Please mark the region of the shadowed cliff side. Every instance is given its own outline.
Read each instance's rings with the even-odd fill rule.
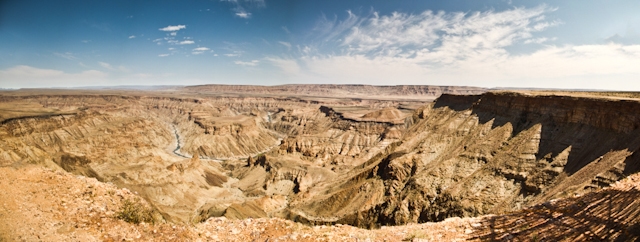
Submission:
[[[414,117],[414,125],[407,129],[399,143],[373,157],[344,176],[318,188],[291,203],[291,218],[313,224],[326,224],[343,223],[366,227],[442,220],[453,216],[471,216],[512,211],[551,199],[586,193],[606,186],[638,170],[640,142],[639,115],[632,110],[640,110],[640,102],[604,99],[557,96],[534,96],[516,93],[488,93],[483,95],[467,96],[443,95],[435,103],[417,111]]]

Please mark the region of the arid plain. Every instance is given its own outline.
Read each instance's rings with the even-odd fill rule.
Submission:
[[[640,175],[640,102],[638,93],[548,91],[505,91],[468,87],[332,85],[241,86],[207,85],[180,87],[164,87],[151,90],[80,90],[26,89],[0,92],[0,211],[0,240],[89,241],[93,240],[276,241],[403,241],[503,240],[536,241],[580,240],[631,241],[640,238]]]

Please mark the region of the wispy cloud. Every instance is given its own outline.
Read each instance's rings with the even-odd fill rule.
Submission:
[[[132,35],[127,38],[132,39],[136,38],[136,36],[134,35]]]
[[[169,26],[162,28],[158,29],[162,31],[173,32],[178,31],[186,28],[186,25],[169,25]]]
[[[248,62],[242,61],[234,61],[235,64],[245,66],[257,66],[259,62],[259,60],[253,60]]]
[[[297,61],[292,59],[270,58],[265,58],[266,61],[279,68],[289,75],[291,77],[296,78],[302,75],[301,73],[303,71]]]
[[[222,48],[228,52],[229,53],[224,54],[225,56],[230,57],[237,57],[241,56],[245,53],[245,49],[248,48],[249,43],[237,43],[227,42],[223,42],[225,46],[225,47]]]
[[[108,63],[104,62],[98,62],[99,65],[104,68],[111,71],[129,72],[129,69],[121,65],[122,66],[115,67]]]
[[[62,53],[54,52],[53,54],[59,57],[69,60],[74,60],[79,59],[72,54],[73,53],[68,52]]]
[[[170,55],[171,54],[160,54],[157,56],[162,57],[166,57]]]
[[[264,0],[219,0],[222,2],[228,2],[234,5],[234,8],[231,9],[234,11],[235,16],[245,19],[250,19],[252,15],[253,14],[246,9],[255,9],[264,8],[266,5]]]
[[[179,42],[176,44],[183,45],[193,44],[196,43],[192,40],[184,40]]]
[[[353,27],[362,23],[363,19],[357,16],[350,11],[347,11],[347,18],[340,21],[337,16],[333,16],[333,18],[329,18],[323,14],[321,18],[317,21],[313,31],[318,37],[317,38],[324,42],[332,41],[336,41],[337,37],[342,35],[346,32],[352,29]]]
[[[113,70],[114,70],[116,69],[112,67],[109,63],[103,62],[98,62],[100,66],[106,69]]]
[[[284,46],[288,48],[289,49],[290,49],[292,45],[288,42],[280,41],[277,42]]]

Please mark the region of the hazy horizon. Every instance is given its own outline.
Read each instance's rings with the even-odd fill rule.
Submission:
[[[0,88],[54,88],[134,86],[176,86],[209,84],[252,85],[320,84],[421,85],[597,90],[640,91],[640,17],[637,13],[640,2],[631,0],[602,2],[495,0],[433,2],[411,1],[324,1],[314,2],[255,0],[224,0],[194,1],[187,4],[177,1],[63,1],[8,0],[0,2],[0,67]]]

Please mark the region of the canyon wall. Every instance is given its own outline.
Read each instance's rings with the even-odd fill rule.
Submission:
[[[443,95],[438,100],[415,113],[413,125],[404,132],[401,141],[350,171],[347,175],[311,190],[291,203],[290,219],[315,224],[343,223],[366,227],[442,220],[454,216],[476,216],[482,214],[508,212],[551,199],[576,195],[599,189],[639,170],[640,132],[637,111],[640,103],[635,101],[556,96],[534,96],[518,93],[487,93],[482,95],[468,96]]]
[[[225,216],[229,218],[281,217],[310,224],[348,224],[365,227],[443,220],[449,217],[508,212],[552,199],[573,196],[600,189],[640,170],[640,114],[640,102],[633,100],[544,95],[506,92],[477,93],[463,88],[456,91],[473,95],[442,95],[434,102],[412,102],[369,100],[354,98],[305,99],[300,97],[243,97],[199,95],[189,97],[158,93],[128,94],[0,96],[1,119],[0,132],[0,166],[10,166],[31,163],[95,178],[140,193],[167,220],[182,222],[198,222],[214,216]],[[336,88],[330,85],[302,86],[291,85],[272,88],[301,93],[311,87],[313,92],[326,88],[348,92],[373,92],[402,95],[403,90],[414,94],[431,92],[427,87],[376,87],[355,85]],[[233,92],[235,86],[188,87],[200,91],[215,87]],[[241,91],[252,87],[237,88]]]

